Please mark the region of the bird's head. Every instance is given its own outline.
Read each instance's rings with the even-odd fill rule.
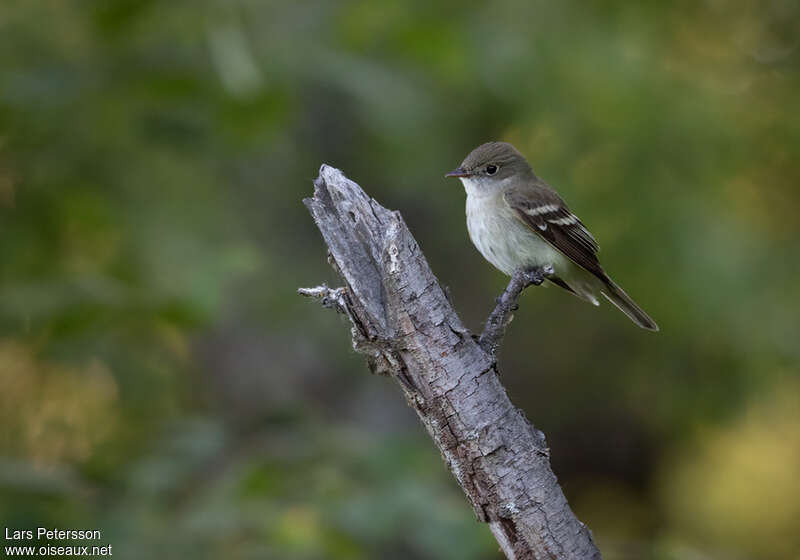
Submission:
[[[445,177],[455,177],[461,180],[470,195],[491,192],[508,184],[509,180],[516,178],[523,180],[533,177],[533,171],[524,157],[515,147],[508,143],[495,141],[482,144],[473,150],[463,161],[458,168],[446,174]]]

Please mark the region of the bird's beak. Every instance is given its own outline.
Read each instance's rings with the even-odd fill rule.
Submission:
[[[470,176],[470,173],[464,169],[460,167],[459,167],[450,172],[445,175],[445,177],[455,177],[457,178],[462,177],[466,177]]]

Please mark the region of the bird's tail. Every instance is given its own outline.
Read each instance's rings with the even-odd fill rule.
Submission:
[[[637,325],[642,328],[653,331],[658,331],[659,327],[652,318],[633,301],[621,287],[608,278],[601,290],[604,296],[631,319]]]

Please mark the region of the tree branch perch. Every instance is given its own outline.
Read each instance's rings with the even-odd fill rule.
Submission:
[[[545,269],[533,269],[525,271],[517,271],[512,277],[503,293],[496,299],[496,306],[489,316],[483,332],[477,341],[483,350],[494,356],[505,333],[505,329],[513,317],[513,311],[517,310],[519,298],[526,287],[533,285],[540,285],[548,275],[552,274],[552,266]]]
[[[298,290],[301,294],[315,298],[349,317],[354,349],[366,355],[371,371],[395,378],[437,446],[449,468],[468,497],[479,520],[488,523],[506,557],[512,560],[535,559],[600,559],[589,529],[574,516],[550,466],[545,438],[510,401],[496,373],[494,355],[524,287],[541,282],[548,270],[515,274],[490,317],[478,343],[460,321],[399,213],[387,210],[336,169],[323,165],[315,182],[314,197],[304,200],[327,244],[331,263],[346,285],[342,288],[321,287]]]

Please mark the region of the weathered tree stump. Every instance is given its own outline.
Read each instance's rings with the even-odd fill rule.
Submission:
[[[514,277],[495,310],[479,344],[461,322],[399,213],[384,208],[335,168],[323,165],[315,182],[314,197],[304,200],[327,244],[331,264],[344,281],[344,287],[331,289],[324,286],[298,290],[304,295],[315,297],[350,318],[354,350],[366,355],[372,372],[394,377],[437,446],[449,468],[468,497],[479,520],[487,523],[508,559],[600,559],[589,529],[574,516],[551,468],[545,438],[510,401],[497,375],[494,353],[525,283]]]

